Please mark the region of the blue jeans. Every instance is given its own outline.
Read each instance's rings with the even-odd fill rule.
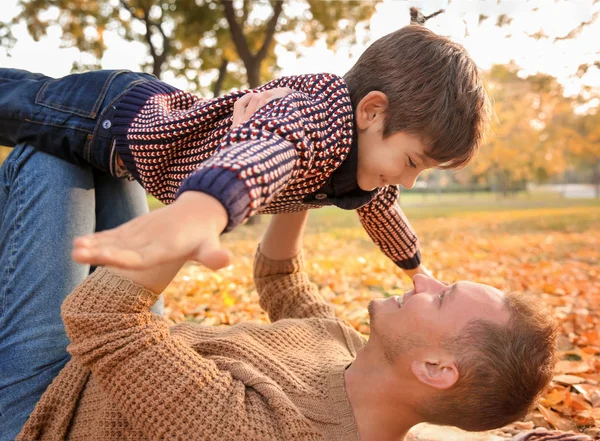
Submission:
[[[13,146],[23,143],[77,165],[89,165],[102,171],[112,172],[111,168],[114,162],[112,156],[111,105],[128,89],[141,82],[157,80],[153,75],[126,71],[111,71],[103,70],[71,75],[56,79],[22,70],[0,68],[0,145]]]
[[[71,241],[77,236],[111,228],[147,212],[146,194],[138,183],[112,177],[87,167],[80,167],[36,150],[32,147],[21,144],[15,147],[0,169],[0,441],[6,441],[14,439],[46,388],[70,358],[65,346],[69,344],[60,315],[60,308],[64,298],[86,277],[90,270],[89,266],[74,263],[71,258]]]

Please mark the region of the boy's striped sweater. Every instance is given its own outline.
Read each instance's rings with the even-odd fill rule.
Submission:
[[[316,74],[285,77],[272,81],[254,90],[258,92],[279,87],[289,87],[295,91],[285,97],[269,102],[238,128],[231,129],[233,104],[249,90],[237,91],[214,99],[204,100],[159,81],[144,82],[127,91],[114,106],[113,130],[116,148],[128,171],[153,195],[165,203],[170,203],[182,192],[189,190],[201,191],[218,199],[226,209],[229,217],[228,231],[254,214],[291,212],[332,205],[347,209],[356,209],[363,227],[381,250],[401,268],[412,269],[421,264],[417,238],[398,204],[398,188],[394,186],[383,187],[370,192],[360,190],[356,182],[356,163],[357,149],[354,132],[354,113],[348,89],[342,78],[331,74]]]

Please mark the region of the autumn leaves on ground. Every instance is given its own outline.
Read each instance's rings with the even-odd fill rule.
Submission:
[[[543,426],[578,431],[600,437],[600,266],[600,200],[570,200],[557,197],[522,195],[507,199],[497,199],[494,195],[456,196],[415,196],[411,194],[402,197],[401,202],[420,237],[423,260],[437,277],[447,282],[467,279],[493,285],[505,290],[530,290],[539,295],[540,300],[551,306],[561,330],[559,342],[560,356],[555,377],[538,407],[519,428]],[[355,213],[332,209],[312,211],[305,242],[308,273],[326,299],[335,305],[339,316],[347,320],[361,332],[369,334],[366,306],[372,298],[403,293],[412,285],[375,247],[360,226]],[[250,272],[255,248],[267,223],[266,217],[261,225],[240,228],[225,237],[224,242],[235,255],[234,264],[216,274],[191,264],[181,272],[165,293],[167,316],[174,321],[193,320],[208,325],[228,325],[247,320],[266,322],[266,317],[259,307]]]

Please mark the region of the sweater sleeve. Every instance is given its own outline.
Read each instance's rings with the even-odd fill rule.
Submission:
[[[170,335],[166,321],[148,311],[149,306],[155,302],[157,295],[101,268],[88,277],[63,303],[62,315],[71,344],[68,349],[74,360],[91,370],[94,378],[122,414],[149,439],[190,440],[217,440],[278,439],[278,431],[285,431],[282,421],[273,410],[272,397],[244,384],[229,371],[220,369],[214,361],[203,357],[178,338]]]
[[[315,109],[315,104],[308,94],[300,92],[294,92],[281,99],[273,101],[262,108],[248,121],[226,135],[217,153],[199,165],[195,172],[185,179],[177,195],[190,190],[207,193],[219,200],[227,210],[229,221],[225,231],[229,231],[269,203],[292,178],[301,178],[309,169],[313,160],[313,143],[306,131],[309,125],[302,114],[309,109]]]
[[[395,264],[404,269],[413,269],[419,266],[421,259],[418,240],[409,222],[400,207],[398,201],[399,191],[396,186],[387,186],[369,203],[357,210],[362,225],[371,238],[379,247]]]
[[[272,322],[287,318],[309,318],[313,317],[330,318],[335,318],[335,310],[330,304],[326,303],[320,294],[316,285],[310,281],[308,276],[303,270],[304,265],[302,253],[291,259],[278,261],[269,259],[257,250],[254,262],[254,278],[259,296],[260,305],[268,314]]]

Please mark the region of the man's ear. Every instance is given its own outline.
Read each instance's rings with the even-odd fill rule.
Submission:
[[[357,106],[356,113],[357,125],[360,131],[368,128],[373,122],[383,118],[388,108],[388,98],[383,92],[377,91],[372,91],[360,100]]]
[[[459,375],[458,369],[454,361],[445,361],[438,359],[430,358],[432,359],[416,360],[411,363],[411,370],[417,379],[424,384],[439,389],[449,389],[458,381]]]

